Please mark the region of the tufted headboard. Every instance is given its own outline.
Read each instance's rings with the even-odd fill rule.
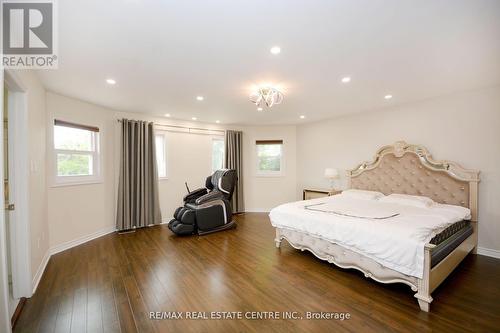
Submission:
[[[409,144],[400,140],[393,145],[385,146],[378,150],[373,161],[360,164],[357,168],[348,171],[351,188],[378,191],[387,194],[396,193],[427,196],[437,202],[467,207],[471,210],[472,220],[477,222],[477,199],[478,193],[479,171],[465,169],[453,162],[447,161],[435,161],[427,150],[421,146]]]

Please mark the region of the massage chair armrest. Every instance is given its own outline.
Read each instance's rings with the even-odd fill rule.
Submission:
[[[207,188],[200,188],[190,192],[190,193],[185,196],[184,195],[183,201],[186,203],[190,203],[195,202],[198,198],[203,196],[207,194],[208,192]]]
[[[195,203],[196,205],[200,205],[216,200],[220,200],[224,199],[224,194],[218,191],[213,191],[209,193],[202,196],[197,199],[196,199]]]

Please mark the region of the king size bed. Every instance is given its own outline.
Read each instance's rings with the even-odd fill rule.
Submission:
[[[343,268],[359,269],[364,275],[382,283],[404,283],[412,288],[422,311],[428,312],[432,299],[431,294],[467,255],[477,247],[477,200],[479,171],[464,169],[456,163],[448,161],[435,161],[424,147],[401,141],[378,150],[373,161],[363,163],[348,172],[350,190],[334,196],[285,204],[274,208],[270,214],[271,223],[276,229],[275,243],[278,248],[284,238],[294,248],[311,251],[315,256]]]

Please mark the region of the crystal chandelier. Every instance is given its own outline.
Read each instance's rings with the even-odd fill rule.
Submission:
[[[250,95],[250,101],[256,105],[260,107],[265,105],[269,108],[276,104],[281,104],[285,96],[278,89],[271,87],[261,87]]]

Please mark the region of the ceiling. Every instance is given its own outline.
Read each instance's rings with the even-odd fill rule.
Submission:
[[[251,1],[217,0],[205,1],[183,0],[59,0],[59,70],[39,71],[40,78],[49,90],[118,110],[148,113],[158,115],[171,114],[172,118],[210,122],[218,120],[224,124],[295,124],[412,102],[450,93],[500,84],[500,1],[436,0],[406,1],[400,0],[330,1],[255,0]],[[284,103],[259,113],[248,98],[252,86],[265,82],[281,85],[285,95]],[[276,45],[282,47],[279,55],[270,54],[270,48]],[[340,82],[346,75],[353,79],[347,84]],[[106,83],[109,77],[118,82],[112,86]],[[386,94],[394,95],[391,100],[383,99]],[[202,102],[195,100],[198,95],[205,96]]]

